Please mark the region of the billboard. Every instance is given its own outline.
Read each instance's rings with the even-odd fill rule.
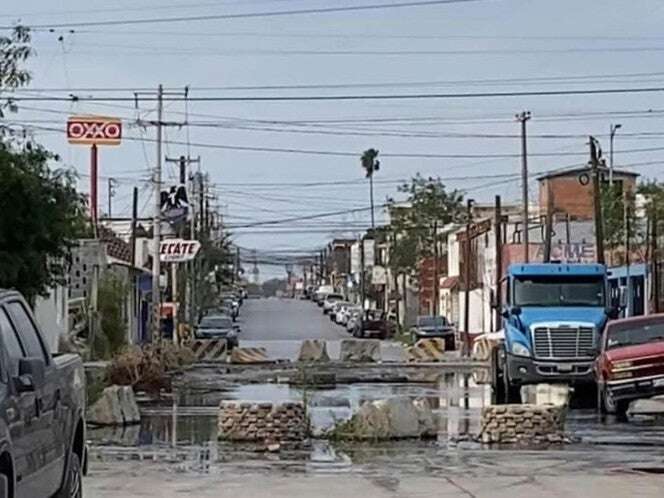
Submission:
[[[95,116],[73,116],[68,118],[66,130],[68,142],[72,144],[95,145],[120,145],[122,136],[122,123],[120,119],[111,117]]]
[[[160,253],[159,258],[161,262],[165,262],[176,263],[189,261],[195,258],[201,246],[200,242],[196,240],[176,239],[167,239],[160,242]]]

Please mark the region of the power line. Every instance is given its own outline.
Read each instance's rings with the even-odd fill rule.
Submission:
[[[167,17],[158,17],[138,19],[115,19],[95,21],[88,21],[42,24],[34,24],[27,26],[34,30],[102,26],[121,26],[186,22],[256,18],[275,17],[301,15],[337,13],[417,7],[474,2],[480,0],[429,0],[384,4],[370,4],[351,6],[319,8],[296,9],[292,10],[255,12],[230,14],[213,14],[189,16]],[[13,29],[13,26],[0,26],[0,29]]]
[[[438,99],[456,99],[520,97],[617,94],[633,94],[656,93],[664,92],[664,87],[637,87],[633,88],[575,89],[520,91],[467,92],[461,93],[423,93],[401,94],[363,94],[292,96],[277,95],[269,96],[239,96],[235,97],[223,96],[212,96],[188,97],[189,102],[262,102],[317,101],[346,101],[369,100],[415,100]],[[135,102],[135,97],[99,96],[82,96],[72,95],[67,97],[57,96],[10,96],[11,101],[81,102]],[[185,98],[176,96],[166,96],[163,101],[176,102],[183,102]],[[154,101],[155,97],[140,97],[141,101]]]

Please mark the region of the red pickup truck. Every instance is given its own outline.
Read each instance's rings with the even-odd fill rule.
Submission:
[[[613,413],[624,416],[632,400],[664,394],[664,314],[634,317],[612,321],[608,323],[601,339],[600,350],[595,363],[595,372],[600,398],[600,408],[606,413]]]

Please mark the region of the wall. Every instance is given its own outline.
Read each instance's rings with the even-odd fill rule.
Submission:
[[[59,339],[68,329],[68,309],[67,288],[62,286],[57,286],[51,289],[49,296],[45,297],[37,297],[33,312],[50,350],[53,353],[58,352]]]

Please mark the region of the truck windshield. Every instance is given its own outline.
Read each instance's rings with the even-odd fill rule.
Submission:
[[[664,341],[664,323],[634,324],[617,325],[609,328],[607,339],[607,349],[612,349],[620,347],[642,344],[650,342]]]
[[[562,306],[597,307],[605,305],[605,291],[603,279],[596,277],[562,276],[535,276],[533,277],[523,277],[515,279],[514,288],[514,303],[519,306],[528,307],[551,307]]]

